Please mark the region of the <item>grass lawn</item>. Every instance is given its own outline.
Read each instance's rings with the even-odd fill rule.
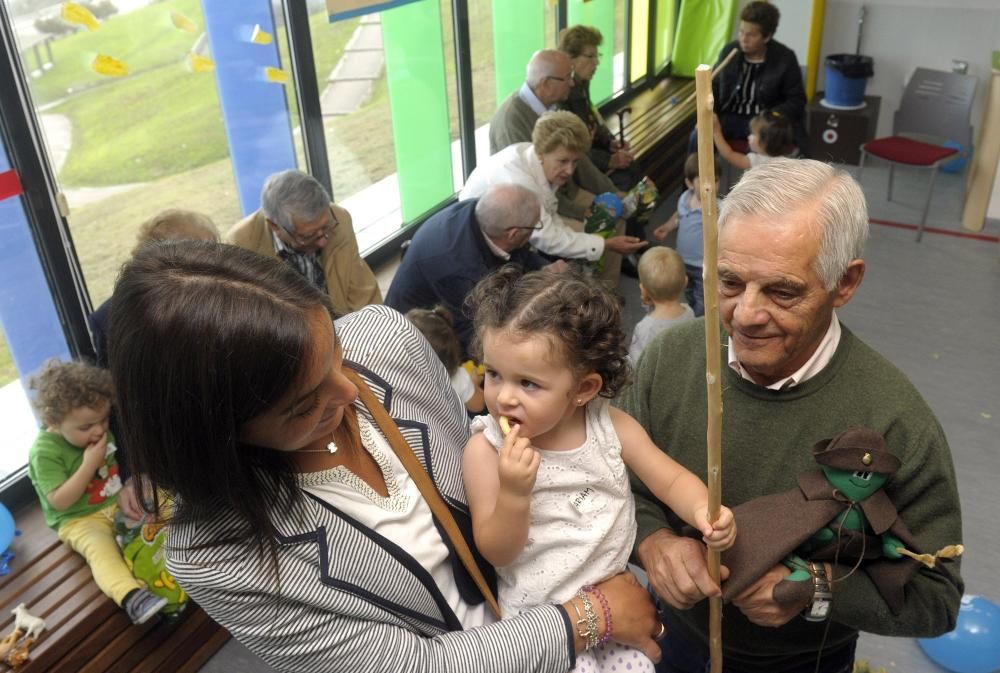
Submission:
[[[201,212],[209,216],[223,233],[241,218],[231,164],[227,158],[180,174],[160,179],[72,211],[69,220],[74,246],[82,267],[92,302],[95,307],[109,297],[119,268],[130,256],[139,226],[152,215],[166,208],[179,207]]]
[[[51,42],[54,66],[41,77],[30,82],[35,105],[43,105],[95,86],[99,87],[116,81],[92,71],[90,64],[98,53],[109,55],[125,63],[130,68],[130,77],[149,69],[182,61],[198,36],[178,29],[172,24],[170,16],[173,11],[179,12],[200,26],[203,22],[200,0],[166,0],[126,14],[114,15],[103,21],[97,31],[81,30]],[[21,58],[26,62],[33,62],[23,53]]]
[[[150,6],[110,20],[94,33],[78,32],[53,43],[55,67],[32,83],[33,96],[38,104],[58,99],[64,100],[51,111],[70,117],[73,131],[72,145],[59,179],[67,187],[112,185],[147,181],[189,170],[226,157],[228,152],[214,74],[189,72],[185,58],[196,37],[174,28],[170,22],[170,10],[180,11],[200,26],[204,22],[198,0],[176,0]],[[310,20],[314,36],[323,30],[323,39],[313,39],[317,74],[322,83],[341,56],[358,20],[329,25],[325,13],[317,13]],[[109,79],[91,71],[89,64],[98,49],[124,60],[134,71],[127,78]],[[291,84],[287,92],[290,117],[297,126],[297,105]],[[286,70],[290,67],[283,32],[279,30],[279,55]]]

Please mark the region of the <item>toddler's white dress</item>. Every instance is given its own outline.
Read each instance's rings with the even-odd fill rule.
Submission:
[[[627,471],[621,457],[621,446],[610,417],[608,399],[598,397],[586,406],[586,438],[582,446],[564,451],[540,450],[541,458],[535,485],[531,496],[528,537],[525,548],[512,564],[497,569],[499,601],[504,618],[514,617],[521,610],[544,603],[562,603],[572,598],[583,585],[595,584],[624,570],[631,552],[636,532],[634,508]],[[576,673],[653,671],[653,663],[638,650],[610,642],[606,647],[578,653]],[[503,444],[503,434],[493,416],[485,415],[474,419],[471,426],[472,433],[481,431],[498,452]],[[590,596],[596,612],[602,610],[600,603]],[[570,620],[575,623],[577,616],[570,610]]]

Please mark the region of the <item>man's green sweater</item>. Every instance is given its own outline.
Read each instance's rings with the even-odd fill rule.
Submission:
[[[726,365],[727,355],[722,352],[723,410],[723,504],[733,507],[759,496],[794,489],[797,474],[817,468],[810,449],[814,443],[854,426],[866,426],[884,435],[888,447],[903,463],[884,488],[924,552],[961,542],[961,518],[952,458],[942,429],[925,401],[900,371],[843,327],[840,343],[831,362],[819,374],[797,386],[781,391],[770,390],[743,379]],[[637,368],[635,383],[620,398],[619,405],[646,428],[656,445],[703,479],[706,475],[706,413],[704,323],[700,318],[663,333],[646,348]],[[833,584],[832,623],[823,651],[831,651],[855,638],[858,631],[909,637],[940,635],[954,627],[963,588],[958,563],[944,565],[945,571],[921,569],[906,586],[906,604],[899,614],[893,615],[866,574],[858,571]],[[736,607],[724,607],[723,638],[725,657],[745,670],[776,671],[797,661],[814,660],[826,625],[796,618],[777,630],[751,624]],[[638,527],[636,545],[654,531],[667,526],[665,510],[638,480],[633,477]],[[707,600],[688,611],[673,611],[675,619],[685,625],[693,638],[707,643]],[[850,567],[835,567],[834,578],[848,576]]]

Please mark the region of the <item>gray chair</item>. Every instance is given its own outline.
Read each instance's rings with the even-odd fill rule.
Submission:
[[[894,115],[893,136],[873,140],[861,145],[859,180],[868,154],[889,162],[888,200],[892,201],[894,169],[897,164],[930,169],[931,174],[916,240],[921,241],[938,167],[958,152],[955,148],[941,146],[941,141],[950,140],[970,149],[972,142],[972,130],[970,115],[977,82],[976,77],[950,72],[917,68],[906,87],[899,108]]]

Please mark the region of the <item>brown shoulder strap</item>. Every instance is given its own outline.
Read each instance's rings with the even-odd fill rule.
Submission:
[[[361,376],[348,367],[344,367],[343,372],[356,386],[362,402],[373,416],[377,424],[430,507],[434,515],[443,527],[460,559],[494,613],[499,619],[500,610],[493,593],[473,557],[472,553],[451,512],[433,482],[392,419]]]

